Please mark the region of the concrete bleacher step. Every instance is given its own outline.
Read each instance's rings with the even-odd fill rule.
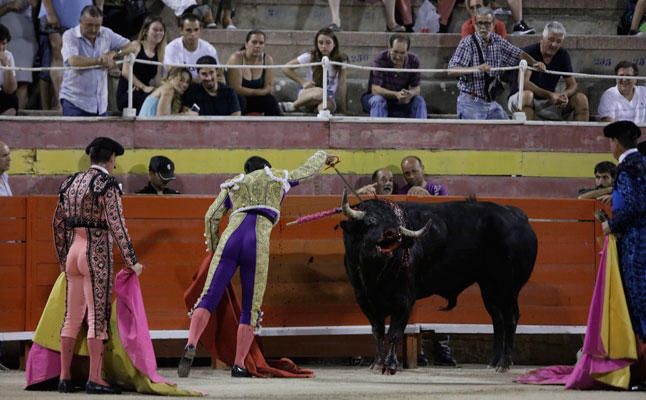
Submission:
[[[539,29],[548,21],[557,19],[564,23],[569,32],[576,34],[616,34],[616,26],[623,9],[623,0],[524,0],[524,19],[532,26]],[[256,28],[270,30],[278,29],[299,31],[306,30],[317,30],[332,22],[327,0],[245,0],[236,3],[235,24],[241,29]],[[382,1],[377,0],[344,0],[341,4],[340,11],[343,31],[384,32],[386,28]],[[462,22],[468,17],[463,1],[457,1],[449,31],[458,33]],[[494,7],[508,8],[506,1],[497,0]],[[422,0],[411,0],[415,11],[422,5]],[[510,18],[505,18],[509,30],[513,24]]]

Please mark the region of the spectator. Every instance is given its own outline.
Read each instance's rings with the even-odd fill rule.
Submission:
[[[433,183],[425,177],[424,166],[421,159],[419,157],[410,155],[401,160],[401,167],[402,173],[407,185],[397,190],[397,194],[422,195],[443,196],[447,195],[447,191],[442,185]]]
[[[175,172],[174,174],[175,168],[173,161],[162,155],[152,156],[149,162],[148,173],[149,181],[147,185],[136,193],[142,194],[155,194],[159,195],[168,194],[181,194],[177,191],[166,186],[172,181],[176,179]]]
[[[182,113],[192,115],[197,114],[189,111],[182,106],[181,97],[190,85],[192,80],[191,75],[187,68],[180,67],[173,69],[166,80],[150,94],[146,98],[142,105],[138,115],[141,117],[151,117],[168,115]]]
[[[233,22],[234,11],[233,4],[233,0],[220,0],[219,7],[215,13],[214,11],[214,16],[217,24],[218,19],[224,28],[228,30],[236,30],[237,28]],[[202,3],[210,6],[212,10],[216,10],[215,0],[202,0]],[[221,20],[219,19],[221,14]]]
[[[241,114],[237,95],[233,89],[224,83],[219,81],[216,65],[217,61],[212,56],[205,56],[200,58],[196,63],[200,65],[198,72],[200,79],[200,83],[195,83],[191,85],[183,96],[182,101],[185,106],[193,109],[196,105],[199,115],[214,116],[240,116]]]
[[[216,28],[216,25],[212,10],[210,6],[206,4],[202,4],[202,0],[161,0],[165,5],[170,8],[179,20],[183,20],[187,15],[191,15],[195,16],[197,21],[203,23],[206,28]]]
[[[145,20],[148,15],[145,4],[145,0],[102,0],[103,6],[101,7],[104,17],[103,26],[107,27],[122,36],[131,39],[138,33]]]
[[[595,184],[595,188],[588,188],[580,189],[579,192],[578,199],[597,199],[603,201],[604,203],[609,201],[616,174],[616,166],[614,163],[607,161],[602,161],[604,162],[597,163],[594,168]]]
[[[306,74],[304,79],[292,68],[286,67],[282,69],[283,74],[300,85],[301,89],[295,102],[280,102],[281,112],[292,112],[302,107],[309,112],[322,111],[323,92],[322,88],[323,76],[323,70],[321,66],[306,67]],[[305,53],[289,61],[286,65],[294,65],[320,62],[325,55],[330,61],[347,62],[347,56],[341,52],[338,39],[333,31],[329,28],[322,28],[315,35],[313,50]],[[342,113],[346,112],[347,100],[347,75],[345,69],[338,66],[332,66],[329,71],[327,81],[328,110],[332,112],[337,110],[336,95],[339,91],[338,112]]]
[[[163,60],[166,44],[166,28],[161,18],[156,16],[150,16],[145,19],[137,38],[134,42],[136,46],[134,51],[137,59],[141,60],[158,62]],[[161,66],[135,63],[133,67],[133,107],[139,111],[145,99],[158,85],[161,79]],[[117,105],[120,111],[128,106],[128,91],[129,63],[124,63],[122,67],[121,76],[117,88]]]
[[[200,38],[201,32],[201,27],[199,19],[194,14],[186,14],[181,17],[180,22],[181,37],[175,39],[168,44],[165,51],[164,60],[164,64],[177,64],[192,65],[196,64],[198,59],[206,55],[212,56],[219,64],[217,50],[208,42]],[[192,77],[195,82],[200,82],[196,67],[189,67]]]
[[[465,0],[465,5],[471,17],[465,21],[462,25],[461,30],[461,37],[464,38],[475,33],[475,17],[479,9],[483,7],[490,7],[490,0]],[[493,32],[506,39],[507,35],[507,31],[505,25],[501,20],[495,19],[495,23]]]
[[[546,69],[544,64],[536,61],[533,57],[493,32],[495,18],[492,10],[487,7],[481,7],[477,12],[475,19],[478,32],[462,39],[449,63],[449,76],[459,76],[458,85],[460,92],[457,101],[457,111],[460,119],[508,119],[508,115],[488,89],[489,84],[501,75],[499,71],[491,72],[491,68],[511,66],[516,66],[521,59],[525,59],[531,65],[542,70]],[[477,68],[480,72],[475,73],[464,71],[464,68]]]
[[[281,114],[277,100],[271,93],[273,88],[274,76],[272,69],[241,69],[233,68],[228,70],[228,82],[237,93],[243,115],[254,113],[270,116],[277,116]],[[266,37],[263,31],[253,30],[247,34],[244,46],[229,57],[227,64],[232,65],[273,65],[273,58],[265,52],[265,45]]]
[[[16,74],[15,70],[5,69],[0,71],[0,114],[9,115],[15,115],[19,107],[18,98],[16,94],[16,90],[18,85],[16,79]],[[8,43],[11,41],[11,35],[6,26],[0,24],[0,65],[7,67],[15,67],[15,63],[13,55],[7,48]]]
[[[32,9],[27,0],[0,0],[0,24],[6,26],[13,36],[7,48],[15,58],[15,64],[21,67],[32,67],[37,50],[37,42],[34,27],[31,16]],[[31,71],[16,71],[16,80],[18,85],[16,91],[16,95],[18,99],[18,109],[22,109],[26,108],[28,100],[28,89],[33,80],[33,75]]]
[[[381,168],[374,171],[372,175],[372,183],[364,186],[358,189],[357,193],[361,195],[388,195],[392,194],[394,190],[394,186],[393,173],[386,168]]]
[[[62,36],[65,31],[77,25],[79,16],[84,8],[92,4],[92,0],[42,0],[38,17],[39,18],[40,34],[47,36],[47,40],[41,40],[41,46],[47,46],[42,55],[41,67],[63,67],[63,62],[62,49],[63,43]],[[51,79],[53,94],[52,98],[55,99],[53,108],[58,109],[60,105],[59,101],[62,81],[65,73],[61,70],[52,70],[40,74],[41,82]],[[49,104],[49,99],[45,98],[41,94],[41,101],[45,106],[46,109]],[[47,93],[46,84],[41,84],[41,91]]]
[[[371,117],[398,117],[427,119],[427,112],[425,100],[420,94],[420,82],[421,78],[419,72],[396,72],[370,71],[368,86],[368,92],[363,94],[361,100],[364,111],[369,113]],[[420,64],[419,58],[413,53],[409,52],[410,46],[410,39],[407,35],[395,34],[389,38],[389,46],[387,50],[382,51],[375,56],[372,62],[372,67],[406,69],[415,70],[419,68]]]
[[[514,19],[515,23],[512,29],[513,35],[521,35],[534,34],[535,30],[527,25],[523,19],[523,9],[522,0],[506,0],[511,10],[512,18]],[[438,0],[437,12],[440,16],[440,32],[444,33],[448,32],[448,26],[453,10],[455,6],[456,0]],[[480,6],[493,7],[493,1],[485,0],[480,0]],[[474,15],[473,11],[469,0],[465,0],[465,4],[471,14]],[[500,31],[500,27],[497,26],[495,32],[504,37],[507,35],[502,35]],[[469,34],[468,32],[465,36],[464,30],[465,26],[463,24],[462,29],[462,38]],[[476,31],[473,28],[471,32]]]
[[[624,11],[618,26],[618,34],[623,35],[637,35],[639,34],[644,35],[646,31],[646,0],[626,0]]]
[[[542,72],[534,72],[527,70],[525,76],[525,89],[523,93],[523,106],[522,110],[530,121],[537,118],[545,120],[566,120],[589,121],[588,99],[586,95],[578,91],[578,86],[574,76],[566,75],[550,74]],[[548,70],[552,71],[569,73],[573,71],[569,53],[561,47],[566,35],[565,27],[555,20],[546,24],[540,42],[526,47],[522,49],[535,59],[543,62]],[[518,102],[517,78],[513,83],[512,94],[508,101],[508,107],[512,112],[521,111],[517,106]],[[557,92],[557,86],[562,76],[565,83],[565,90]]]
[[[514,35],[528,35],[536,33],[535,29],[528,26],[523,19],[523,0],[506,0],[511,10],[511,15],[515,22],[512,31]],[[462,38],[475,32],[475,16],[478,8],[483,7],[493,7],[493,1],[487,0],[465,0],[465,4],[471,16],[462,26]],[[496,25],[494,28],[494,32],[506,39],[507,37],[507,29],[502,21],[496,19]]]
[[[646,123],[646,87],[636,85],[636,80],[619,78],[616,85],[606,90],[601,97],[597,113],[599,118],[603,121],[610,122],[620,120],[628,120],[637,124]],[[628,61],[621,61],[614,67],[615,75],[622,76],[637,76],[639,72],[636,64]]]
[[[95,6],[87,6],[81,11],[80,24],[72,29],[67,30],[63,35],[63,60],[66,66],[75,67],[89,67],[94,66],[99,68],[76,70],[69,69],[65,70],[60,95],[64,116],[106,116],[108,99],[107,76],[107,70],[115,67],[115,58],[134,52],[137,45],[112,31],[108,28],[102,27],[102,12]]]
[[[0,196],[12,196],[12,192],[9,184],[9,180],[7,171],[9,170],[11,162],[10,149],[4,142],[0,141]]]
[[[405,32],[406,28],[396,23],[395,14],[396,0],[382,0],[384,5],[384,10],[386,18],[386,32]],[[327,28],[335,32],[341,31],[340,6],[340,0],[328,0],[328,2],[332,18],[332,23]],[[406,23],[413,24],[409,1],[405,0],[400,7],[400,10],[404,10]],[[405,11],[406,5],[408,5],[408,11]]]

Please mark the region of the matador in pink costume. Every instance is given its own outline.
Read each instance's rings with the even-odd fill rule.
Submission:
[[[98,137],[84,150],[90,157],[92,165],[87,171],[77,173],[67,178],[59,189],[59,199],[53,221],[54,238],[60,266],[65,272],[67,284],[65,317],[61,335],[61,367],[59,392],[71,392],[72,388],[70,370],[76,339],[86,313],[88,326],[87,341],[90,359],[89,378],[86,385],[86,392],[91,394],[118,393],[119,389],[108,384],[102,377],[103,342],[107,337],[113,282],[112,244],[115,240],[127,265],[139,274],[143,267],[137,260],[123,217],[120,186],[110,174],[116,165],[116,157],[124,153],[123,146],[108,137]]]

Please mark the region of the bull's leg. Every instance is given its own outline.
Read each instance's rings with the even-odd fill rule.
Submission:
[[[499,372],[506,372],[513,364],[512,356],[513,352],[514,339],[519,317],[519,310],[516,296],[512,299],[510,299],[505,308],[503,313],[504,323],[504,333],[502,355],[496,366],[496,370]]]
[[[499,362],[503,357],[503,353],[505,329],[503,314],[501,309],[498,304],[498,299],[496,299],[496,295],[488,290],[481,284],[481,293],[485,307],[492,320],[494,334],[493,353],[488,365],[488,367],[497,369]]]
[[[384,341],[385,333],[385,325],[383,319],[381,321],[371,322],[372,326],[372,331],[376,344],[376,352],[374,361],[370,368],[378,371],[382,371],[384,367],[385,353],[385,345]]]
[[[391,316],[390,326],[388,332],[388,346],[389,344],[388,352],[384,361],[384,368],[382,372],[389,375],[394,375],[397,371],[398,365],[397,352],[403,340],[405,328],[409,318],[409,315],[412,305],[407,305],[398,310],[394,313]]]

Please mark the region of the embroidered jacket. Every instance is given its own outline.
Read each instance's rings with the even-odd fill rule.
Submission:
[[[55,244],[60,265],[64,269],[68,252],[73,239],[73,229],[79,227],[109,231],[116,242],[127,265],[132,266],[136,264],[137,260],[123,217],[121,198],[121,191],[115,178],[97,168],[92,167],[86,171],[75,174],[67,178],[59,189],[59,199],[55,213],[53,224]]]
[[[316,151],[303,165],[292,171],[269,168],[254,171],[248,174],[241,174],[221,184],[221,191],[206,213],[205,218],[205,231],[206,243],[209,249],[214,251],[219,240],[218,231],[219,222],[227,210],[232,210],[232,214],[240,212],[253,212],[263,215],[271,220],[275,225],[278,221],[280,214],[280,206],[286,193],[301,180],[307,179],[317,174],[325,163],[327,156],[326,151]]]

